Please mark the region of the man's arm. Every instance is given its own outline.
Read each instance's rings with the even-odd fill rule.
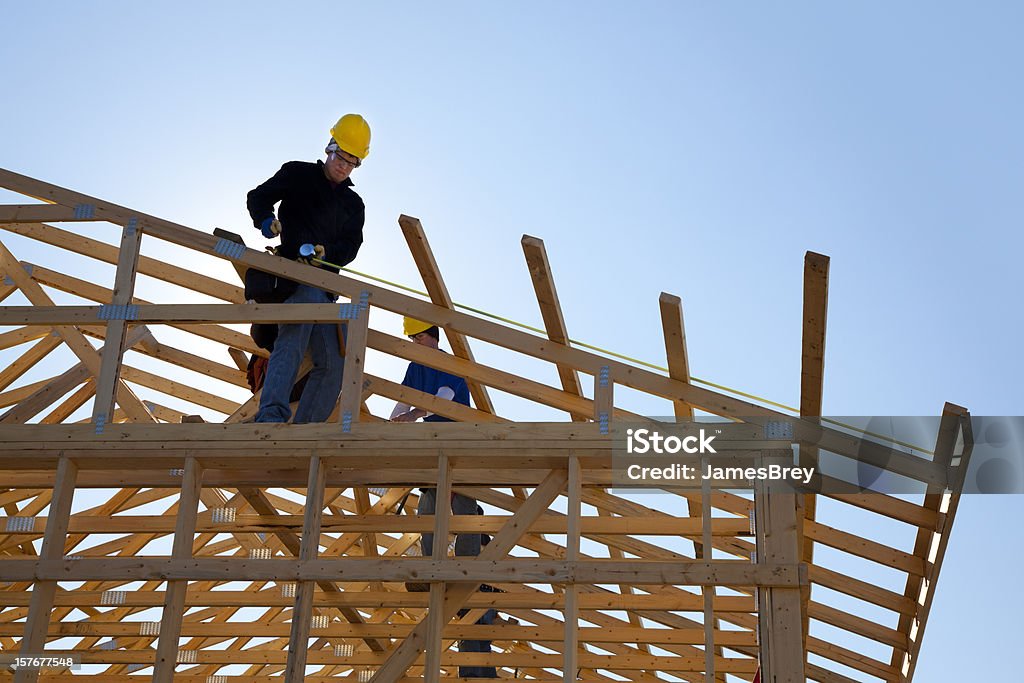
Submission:
[[[396,422],[396,418],[409,412],[413,408],[408,404],[401,402],[397,402],[395,407],[389,419]]]
[[[358,206],[349,218],[336,238],[323,245],[325,249],[324,260],[342,266],[349,265],[355,258],[363,241],[363,228],[365,220],[365,208],[360,199]]]
[[[433,413],[421,408],[415,408],[403,403],[397,403],[390,419],[395,422],[411,422],[415,420],[433,415]],[[435,396],[445,400],[451,400],[455,397],[455,392],[450,386],[442,386],[438,390]]]
[[[274,204],[286,198],[290,187],[291,169],[290,162],[283,165],[275,175],[248,193],[247,198],[247,208],[253,221],[254,227],[260,229],[266,218],[274,218]]]

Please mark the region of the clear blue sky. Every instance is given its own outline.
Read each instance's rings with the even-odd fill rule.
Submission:
[[[201,229],[234,228],[256,248],[264,244],[244,212],[244,194],[287,160],[319,157],[334,119],[349,110],[364,113],[374,130],[371,156],[354,177],[368,208],[366,242],[354,267],[413,285],[418,279],[395,220],[402,212],[421,217],[454,299],[535,324],[540,320],[518,242],[524,232],[545,239],[572,336],[658,363],[663,360],[657,297],[664,290],[683,297],[693,374],[794,405],[799,397],[802,254],[811,249],[832,257],[824,407],[825,414],[936,415],[947,399],[984,415],[1021,415],[1021,267],[1024,170],[1022,6],[1016,2],[870,2],[850,3],[535,2],[515,3],[306,3],[282,13],[282,3],[20,3],[3,8],[0,165]],[[999,679],[1011,671],[1007,654],[1024,633],[1014,570],[1024,559],[1018,542],[1024,498],[973,498],[963,503],[928,629],[918,680]]]

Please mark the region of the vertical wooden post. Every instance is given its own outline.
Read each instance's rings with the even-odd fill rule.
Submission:
[[[705,680],[710,681],[715,680],[715,652],[714,639],[715,621],[713,609],[713,601],[715,593],[715,586],[711,585],[702,587],[704,613],[703,615],[705,636],[704,648],[705,652]],[[702,542],[700,551],[701,557],[706,562],[711,562],[713,558],[712,530],[711,492],[710,483],[707,479],[702,479],[701,507],[702,511]],[[701,470],[704,471],[707,461],[707,457],[701,457]]]
[[[669,377],[687,384],[691,383],[683,310],[681,298],[663,291],[659,298],[659,304]],[[692,518],[702,517],[705,531],[700,542],[693,540],[695,557],[711,561],[713,549],[709,523],[711,516],[709,486],[702,486],[702,494],[687,497],[688,514]],[[715,656],[722,656],[722,647],[711,648],[714,631],[718,625],[717,620],[711,617],[712,611],[709,606],[713,604],[714,586],[705,586],[700,589],[704,595],[705,611],[705,646],[712,654],[706,654],[706,668],[712,667]],[[693,408],[682,400],[672,400],[674,413],[677,421],[693,421]],[[725,683],[725,673],[720,673],[713,678],[718,683]]]
[[[167,683],[172,681],[177,660],[179,639],[188,584],[187,580],[167,580],[153,679],[153,683]],[[173,559],[192,559],[192,551],[202,484],[202,469],[195,457],[186,457],[172,551]]]
[[[576,681],[578,669],[578,632],[579,610],[578,600],[579,592],[576,583],[565,586],[565,632],[563,676],[564,681]],[[574,486],[572,479],[574,461],[577,478],[581,477],[578,459],[570,456],[568,492],[569,516],[566,543],[567,560],[571,562],[578,560],[579,555],[580,533],[579,522],[581,493],[579,480]],[[614,385],[609,366],[601,366],[595,378],[594,393],[594,418],[598,423],[601,434],[609,434],[614,407]],[[574,513],[576,517],[576,525],[574,529],[572,520]]]
[[[822,408],[825,345],[826,337],[829,272],[830,260],[828,256],[808,251],[805,255],[804,267],[800,415],[804,419],[820,420]],[[814,541],[805,538],[803,520],[814,521],[816,514],[816,496],[812,493],[805,494],[797,493],[795,497],[798,517],[801,522],[798,526],[798,540],[802,561],[809,565],[813,563]],[[802,443],[799,450],[800,466],[814,468],[816,480],[820,481],[819,470],[819,451],[817,447]],[[802,591],[801,607],[805,650],[809,624],[810,585]]]
[[[438,683],[440,679],[440,665],[442,650],[442,634],[446,621],[444,617],[444,596],[448,584],[434,581],[430,585],[430,593],[427,617],[428,622],[426,639],[425,678],[426,683]],[[432,559],[439,562],[447,558],[451,503],[451,468],[448,456],[442,452],[438,459],[438,478],[437,482],[433,542],[432,547]]]
[[[301,581],[297,587],[295,604],[293,608],[285,678],[287,683],[300,683],[304,681],[313,606],[314,581]],[[298,560],[301,562],[318,558],[325,482],[325,466],[319,455],[313,454],[310,459],[303,528]]]
[[[366,352],[368,329],[369,307],[368,303],[369,293],[364,290],[358,302],[354,301],[351,305],[356,312],[355,316],[349,320],[347,327],[348,331],[345,346],[344,375],[340,397],[340,408],[338,412],[338,418],[342,425],[342,432],[351,432],[351,425],[359,420],[363,388],[363,371]]]
[[[132,301],[141,243],[142,231],[137,219],[133,218],[123,227],[118,261],[110,307],[112,318],[108,322],[101,360],[101,367],[97,382],[97,389],[94,401],[93,422],[99,425],[104,424],[112,419],[116,389],[125,347],[125,340],[128,324],[127,310]]]
[[[372,514],[372,508],[369,497],[369,490],[364,486],[354,486],[352,490],[358,514],[363,515]],[[379,557],[378,540],[377,534],[373,532],[368,532],[362,536],[363,550],[364,557]],[[381,591],[385,590],[383,583],[379,581],[371,582],[371,589]]]
[[[577,673],[579,668],[579,588],[575,581],[574,573],[570,572],[571,583],[565,586],[563,669],[563,680],[567,683],[577,680]],[[581,503],[582,497],[581,482],[582,476],[578,456],[570,455],[568,464],[566,560],[570,567],[579,560],[581,539]]]
[[[759,647],[761,658],[762,680],[774,683],[802,683],[806,680],[804,672],[805,656],[801,612],[801,591],[799,586],[791,588],[771,587],[756,587],[758,608]],[[758,480],[755,485],[754,507],[757,547],[757,563],[793,565],[799,563],[796,508],[793,494],[772,492],[766,481]],[[763,451],[766,457],[791,457],[790,451]]]
[[[54,491],[50,504],[41,552],[39,561],[55,561],[63,559],[78,468],[68,457],[62,456],[58,463]],[[26,655],[43,653],[46,643],[49,620],[57,587],[57,581],[36,581],[32,590],[21,653]],[[14,676],[15,683],[30,683],[37,680],[38,669],[19,669]]]

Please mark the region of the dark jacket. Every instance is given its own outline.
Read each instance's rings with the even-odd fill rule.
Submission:
[[[261,228],[263,221],[274,214],[274,205],[281,201],[277,216],[282,224],[280,256],[293,259],[298,256],[298,249],[303,243],[320,244],[325,248],[324,260],[343,266],[353,261],[361,245],[365,213],[363,201],[350,186],[354,183],[349,179],[334,187],[325,175],[322,161],[315,163],[292,161],[284,164],[274,176],[247,194],[247,207],[256,228]]]

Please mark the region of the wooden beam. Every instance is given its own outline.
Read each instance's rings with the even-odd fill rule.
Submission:
[[[108,301],[113,292],[107,288],[42,267],[37,264],[33,264],[32,278],[40,283],[85,299],[100,302]],[[217,325],[192,325],[181,323],[170,323],[170,326],[200,337],[266,357],[268,353],[256,346],[250,335]],[[131,302],[138,305],[146,305],[150,302],[137,297]],[[145,270],[140,266],[139,272],[145,274]],[[203,291],[198,288],[194,291]]]
[[[6,284],[0,279],[0,303],[17,290],[15,286]],[[4,344],[9,343],[3,338],[11,332],[7,333],[0,334],[0,349],[7,348]]]
[[[0,372],[0,390],[4,390],[25,373],[31,369],[62,343],[59,337],[48,335],[41,339],[18,358]]]
[[[276,515],[280,514],[265,492],[259,488],[247,487],[239,487],[239,491],[254,509],[261,515]],[[296,534],[290,531],[279,531],[275,533],[283,544],[293,556],[299,557],[301,543]],[[343,617],[351,623],[362,623],[362,619],[357,611],[347,606],[340,606],[339,610]],[[337,594],[341,591],[331,578],[318,580],[321,591],[330,594]],[[366,644],[372,651],[383,651],[384,647],[375,639],[366,639]],[[327,552],[334,552],[329,547]]]
[[[609,558],[619,560],[624,559],[625,555],[622,549],[609,542],[606,546],[608,550]],[[637,595],[634,585],[624,583],[619,585],[619,590],[622,595]],[[623,518],[610,517],[611,513],[607,510],[600,506],[595,506],[597,510],[599,517],[605,520],[625,519]],[[638,627],[642,627],[642,621],[634,612],[627,612],[627,618],[630,624]],[[585,529],[588,525],[593,523],[593,518],[581,519],[581,529]],[[640,649],[650,654],[651,652],[650,647],[645,644],[641,644]],[[581,598],[581,593],[577,591],[578,602],[580,605],[584,604]],[[584,609],[581,605],[578,609]]]
[[[228,351],[237,352],[231,357],[242,366],[235,370],[202,356],[161,344],[149,332],[139,339],[141,346],[136,350],[174,365],[238,386],[249,387],[245,375],[249,361],[239,349],[228,346]],[[114,291],[32,263],[26,263],[26,269],[31,268],[32,279],[41,284],[86,299],[102,303],[110,301],[114,295]],[[198,330],[194,327],[179,325],[178,329],[205,337],[228,345],[232,341],[223,336],[228,334],[235,335],[239,334],[225,328],[218,328],[213,331]],[[80,328],[87,336],[106,340],[105,326],[84,327]],[[150,302],[132,296],[131,303],[138,305],[146,305]],[[143,326],[136,326],[143,331],[147,329]],[[247,334],[244,339],[252,340]]]
[[[138,305],[134,320],[140,323],[161,324],[186,323],[193,324],[271,322],[282,323],[336,323],[338,319],[338,305],[329,303],[315,304],[291,303],[273,304],[158,304]],[[0,308],[2,319],[18,324],[57,325],[78,325],[95,324],[100,318],[101,311],[99,306],[65,306],[44,308],[53,302],[26,307],[9,306]]]
[[[12,581],[51,580],[79,581],[96,579],[134,581],[187,580],[259,581],[278,580],[311,581],[440,581],[528,583],[554,583],[664,585],[698,586],[720,584],[732,586],[771,586],[798,588],[806,579],[798,564],[769,564],[752,566],[735,560],[718,560],[710,562],[670,560],[582,560],[573,564],[564,560],[527,558],[484,562],[459,558],[438,562],[423,558],[390,558],[372,559],[349,557],[303,561],[288,559],[250,559],[207,557],[186,561],[164,558],[101,558],[85,557],[76,561],[0,559],[2,574]]]
[[[95,392],[95,383],[91,379],[88,368],[84,363],[80,362],[74,366],[37,389],[0,418],[0,423],[9,424],[24,424],[83,382],[88,382],[89,388],[82,404]],[[133,329],[126,337],[125,348],[132,348],[143,341],[150,333],[143,325]],[[71,412],[79,407],[75,406]]]
[[[128,327],[127,315],[122,315],[107,322],[100,373],[96,380],[96,396],[93,407],[93,422],[98,425],[105,425],[112,415]],[[142,235],[142,226],[133,218],[122,230],[122,234],[112,296],[110,302],[111,310],[124,309],[132,302]]]
[[[642,643],[656,645],[701,645],[704,641],[703,629],[653,629],[638,627],[585,627],[580,629],[579,638],[581,642],[600,644]],[[557,641],[562,639],[565,629],[561,626],[518,626],[506,624],[482,625],[451,622],[444,629],[444,636],[451,639],[475,639],[533,641]],[[287,637],[290,631],[290,623],[265,623],[250,621],[210,622],[190,621],[181,625],[182,636],[213,638],[264,637]],[[139,622],[125,622],[82,621],[74,622],[50,623],[50,637],[84,636],[125,638],[139,635]],[[358,638],[372,636],[378,638],[404,638],[416,625],[412,623],[370,623],[358,625],[335,622],[323,628],[314,629],[318,636],[334,638]],[[733,646],[752,647],[757,642],[753,631],[719,631],[715,633],[723,643]],[[12,623],[0,625],[0,633],[21,634],[21,624]]]
[[[210,235],[7,170],[0,170],[0,186],[47,201],[73,207],[85,202],[95,205],[97,219],[122,223],[136,215],[147,224],[147,234],[208,254],[264,270],[303,283],[348,296],[356,296],[364,289],[371,292],[376,306],[399,314],[436,322],[445,327],[552,362],[565,364],[596,374],[602,365],[610,365],[618,383],[670,399],[679,399],[719,415],[743,417],[757,424],[789,418],[777,411],[692,385],[577,349],[562,347],[505,326],[431,304],[385,288],[248,249],[228,256],[217,249],[218,239]],[[945,484],[945,472],[939,472],[928,463],[885,446],[862,441],[829,428],[822,428],[797,421],[792,424],[797,441],[812,441],[834,453],[858,455],[862,461],[887,467],[889,471],[922,481]]]
[[[444,617],[444,602],[447,584],[443,582],[432,582],[430,586],[429,607],[427,614],[426,641],[425,647],[426,653],[424,676],[426,683],[438,683],[441,674],[442,636],[447,621]],[[451,465],[447,456],[442,452],[438,458],[438,478],[437,482],[432,551],[432,559],[439,562],[446,560],[448,555],[448,540],[451,515]]]
[[[543,241],[538,238],[524,235],[521,242],[548,337],[551,341],[569,347],[570,341]],[[555,364],[564,392],[582,398],[582,387],[578,373],[574,368],[561,364]],[[572,421],[586,421],[590,416],[579,412],[569,411]]]
[[[763,680],[775,683],[803,683],[806,658],[802,628],[800,586],[790,588],[772,587],[758,587],[759,604],[758,617],[760,660]],[[790,563],[799,561],[796,532],[796,507],[793,495],[770,491],[768,483],[762,480],[755,486],[755,522],[757,537],[757,565],[784,562]]]
[[[664,292],[659,296],[659,303],[669,376],[687,384],[691,382],[682,305],[681,298]],[[693,408],[682,400],[672,400],[675,419],[688,421],[693,419]],[[688,509],[690,516],[696,518],[702,517],[702,501],[699,495],[687,499]],[[702,546],[694,541],[695,555],[704,557]]]
[[[698,537],[702,534],[729,537],[750,535],[748,519],[716,517],[706,526],[700,518],[680,518],[667,515],[662,517],[582,517],[574,530],[585,535],[653,535],[687,537]],[[321,522],[322,532],[367,534],[390,533],[423,533],[431,531],[435,522],[434,515],[401,516],[368,513],[324,515]],[[69,531],[75,533],[121,534],[126,533],[166,533],[175,529],[176,519],[165,515],[132,515],[118,514],[114,516],[77,516],[71,519]],[[304,522],[304,515],[257,515],[241,512],[233,516],[233,522],[217,521],[207,515],[198,522],[197,529],[201,532],[277,533],[282,530],[299,530]],[[457,515],[449,523],[449,530],[454,533],[497,533],[508,519],[506,515]],[[543,516],[530,525],[529,533],[544,534],[566,534],[570,528],[568,517]],[[6,532],[11,535],[27,534],[42,535],[47,517],[36,517],[33,525]],[[370,508],[358,502],[366,488],[356,486],[356,496],[359,510]],[[13,518],[0,516],[0,527]]]
[[[563,489],[567,480],[567,471],[553,469],[546,479],[539,485],[506,525],[481,552],[479,558],[470,562],[481,564],[502,558],[509,553],[534,519],[542,514]],[[392,653],[370,681],[377,683],[388,683],[402,675],[425,647],[426,625],[422,621]],[[480,582],[470,582],[450,586],[446,592],[443,612],[445,621],[450,620],[479,587]]]
[[[674,379],[687,384],[691,383],[681,298],[664,292],[659,296],[659,303],[669,376]],[[689,420],[693,419],[693,409],[687,402],[677,399],[672,400],[675,416],[679,419]],[[691,512],[695,517],[699,511]]]
[[[579,588],[574,582],[565,586],[565,596],[563,650],[563,682],[568,683],[576,681],[579,667]],[[566,560],[570,562],[579,562],[581,534],[581,473],[579,459],[571,455],[568,464],[567,509]]]
[[[640,671],[645,669],[669,672],[698,672],[704,665],[701,657],[631,655],[604,655],[585,653],[581,657],[581,666],[592,669]],[[516,648],[506,653],[447,653],[441,663],[445,666],[495,666],[522,669],[527,667],[559,668],[563,656]],[[188,650],[195,653],[195,662],[201,665],[217,664],[221,665],[255,663],[280,665],[285,662],[286,654],[278,650],[263,648],[252,648],[242,650],[220,649]],[[83,664],[148,664],[151,653],[145,651],[107,650],[94,649],[73,652],[80,655]],[[717,664],[724,672],[752,675],[756,668],[756,661],[746,657],[728,657]],[[358,652],[346,659],[346,666],[371,667],[382,663],[382,656],[376,653]],[[310,652],[310,664],[337,665],[339,659],[329,648]],[[304,680],[330,682],[331,678],[310,676]],[[399,677],[386,679],[393,683],[397,680],[410,681],[414,679]],[[269,681],[273,679],[244,677],[244,680]],[[53,654],[71,654],[71,651],[54,650]],[[649,681],[653,679],[641,677],[635,680]],[[596,677],[590,680],[603,681],[607,679]],[[551,683],[560,679],[547,678]]]
[[[691,384],[682,302],[678,296],[662,292],[659,298],[659,307],[669,376],[687,384]],[[691,517],[701,519],[704,527],[704,540],[700,542],[694,541],[695,555],[706,560],[712,559],[711,530],[711,496],[709,487],[702,485],[701,494],[686,497],[688,512]],[[714,645],[713,632],[719,622],[713,617],[714,587],[703,587],[705,629],[708,635],[705,644],[705,675],[721,683],[725,681],[724,673],[714,673],[714,656],[722,656],[722,648]],[[677,420],[690,421],[694,418],[693,408],[684,401],[672,400],[673,410]]]
[[[37,283],[27,275],[4,245],[0,242],[0,267],[6,271],[18,287],[34,306],[54,306],[53,302]],[[98,377],[100,373],[100,355],[88,342],[80,331],[71,326],[59,325],[54,328],[71,350],[89,370],[93,377]],[[145,406],[121,380],[116,392],[118,402],[133,421],[142,421],[155,422],[154,418]]]
[[[40,556],[44,560],[59,562],[63,559],[78,467],[69,458],[63,457],[58,465],[56,481]],[[36,581],[33,587],[29,609],[20,651],[22,655],[43,654],[50,616],[57,587],[57,579],[50,580]],[[14,683],[32,683],[38,678],[39,669],[19,668],[14,675]]]
[[[819,417],[821,413],[824,375],[824,363],[827,319],[829,272],[830,260],[828,256],[809,251],[805,254],[803,289],[803,310],[800,414],[807,417]]]
[[[432,302],[437,305],[453,311],[454,306],[419,219],[402,214],[399,218],[399,223]],[[471,362],[475,360],[467,338],[464,334],[443,326],[454,356]],[[466,381],[477,409],[493,414],[495,410],[485,387],[474,381]]]
[[[577,397],[548,385],[477,363],[473,363],[427,347],[374,330],[369,330],[369,346],[375,350],[442,370],[466,378],[473,378],[482,383],[520,397],[561,410],[592,416],[594,409],[592,400]],[[623,419],[646,420],[643,416],[615,409],[613,417]]]
[[[705,654],[705,675],[708,680],[720,680],[724,678],[720,672],[716,674],[715,667],[715,654],[721,654],[721,648],[716,646],[714,632],[718,627],[713,608],[716,590],[714,586],[704,586],[702,590],[703,604],[703,615],[705,638],[704,646]],[[698,556],[707,561],[711,561],[713,557],[712,533],[712,523],[711,489],[709,480],[702,480],[701,495],[701,507],[702,539]],[[701,467],[702,471],[709,462],[707,458],[701,456]]]
[[[433,410],[429,405],[422,405],[406,397],[397,396],[396,392],[408,393],[415,391],[390,381],[365,375],[368,379],[367,387],[390,398],[421,407],[460,421],[505,421],[487,413],[446,401],[444,406],[439,399],[432,402],[439,407]],[[240,386],[247,386],[243,376],[231,373],[226,367],[158,343],[155,350],[142,349],[144,353]],[[32,277],[41,283],[97,301],[109,300],[110,290],[33,264]],[[491,371],[493,375],[504,381],[503,388],[511,387],[512,393],[535,400],[542,399],[549,395],[556,396],[562,393],[547,386],[521,379],[510,374]],[[203,335],[228,344],[229,340],[221,339],[208,331]],[[449,354],[434,353],[443,360],[454,360]],[[146,301],[137,298],[132,301],[139,305],[147,305]],[[244,371],[247,361],[242,360],[239,367]],[[580,407],[588,406],[590,402],[583,399]],[[372,338],[379,343],[386,335]],[[400,344],[408,343],[391,337]],[[459,363],[471,364],[459,359]],[[229,351],[238,350],[229,346]],[[459,415],[449,413],[459,411]],[[225,334],[232,331],[224,329]]]
[[[110,244],[52,226],[39,223],[25,223],[13,224],[0,221],[0,228],[48,244],[104,262],[116,265],[119,259],[118,248]],[[140,256],[138,263],[138,272],[178,286],[182,286],[208,295],[214,298],[239,303],[244,303],[243,289],[237,285],[231,284],[189,269],[172,265],[151,257]],[[124,223],[135,213],[126,212]]]
[[[121,365],[121,379],[125,382],[130,382],[165,393],[180,399],[228,415],[238,408],[238,404],[215,393],[201,389],[187,381],[172,380],[164,375],[144,370],[128,365]]]
[[[244,373],[248,370],[249,357],[240,349],[233,347],[228,347],[227,351],[238,370]]]
[[[152,683],[167,683],[172,681],[177,660],[179,639],[184,612],[188,581],[184,580],[167,581]],[[171,557],[178,559],[191,559],[192,549],[202,485],[202,468],[193,456],[186,460],[177,512],[176,525]]]
[[[58,424],[63,422],[95,395],[95,381],[90,377],[87,381],[52,411],[40,420],[40,424]],[[125,419],[122,411],[115,411],[115,420]],[[157,410],[151,406],[151,411],[159,420],[161,417]]]
[[[909,575],[904,593],[905,597],[914,601],[917,612],[913,617],[901,615],[897,629],[908,634],[910,645],[904,652],[895,647],[890,664],[898,669],[900,683],[910,683],[915,671],[925,628],[936,590],[936,585],[961,497],[973,447],[970,414],[966,408],[948,402],[944,405],[934,454],[935,461],[950,468],[955,473],[949,490],[929,486],[923,504],[924,508],[945,513],[941,523],[932,529],[920,528],[915,541],[914,554],[927,559],[925,577]],[[958,436],[963,443],[956,466],[951,465],[957,454]]]
[[[313,596],[315,585],[314,581],[306,580],[299,583],[296,593],[296,600],[293,608],[285,680],[289,683],[302,683],[305,677],[313,606]],[[305,514],[299,557],[299,561],[311,561],[319,556],[320,525],[324,504],[325,472],[324,463],[318,455],[314,455],[310,458],[309,469],[309,478],[306,495]]]
[[[460,422],[482,422],[509,423],[507,419],[466,406],[456,402],[438,397],[378,376],[366,374],[364,378],[364,386],[375,394],[419,408]]]
[[[56,222],[66,222],[88,220],[95,219],[84,218],[82,214],[69,207],[52,204],[30,204],[12,205],[0,205],[0,222],[23,223],[31,223],[47,221]]]
[[[701,611],[703,597],[685,592],[649,594],[645,593],[622,594],[610,592],[584,593],[579,594],[579,611],[622,611],[663,609],[673,611]],[[386,590],[319,592],[314,594],[314,606],[318,608],[353,607],[367,609],[423,609],[428,607],[428,594]],[[276,586],[255,590],[203,590],[192,586],[186,594],[186,607],[291,607],[295,599],[287,597]],[[484,593],[480,592],[469,597],[465,606],[472,609],[494,608],[503,611],[515,609],[564,610],[565,593],[527,592]],[[54,601],[54,606],[88,608],[102,607],[105,591],[84,589],[58,591]],[[137,608],[161,607],[165,600],[160,591],[142,590],[126,590],[121,598],[123,606]],[[750,613],[755,609],[752,596],[720,596],[715,596],[714,609],[720,613]],[[28,607],[32,592],[12,592],[3,596],[5,607]],[[79,627],[65,624],[50,624],[53,629],[70,629]],[[557,624],[555,638],[560,640],[564,632],[563,625]],[[330,629],[348,628],[344,623],[333,622]],[[357,623],[349,633],[362,632],[363,625]],[[616,636],[610,635],[599,642],[614,641]],[[649,637],[660,638],[670,634],[658,633]],[[591,633],[584,640],[593,640],[597,637]]]
[[[348,331],[345,346],[343,382],[339,399],[338,421],[342,423],[344,432],[350,431],[352,423],[359,422],[363,388],[363,372],[366,355],[366,343],[368,330],[370,307],[363,298],[353,299],[352,304],[358,307],[359,311],[356,319],[349,320],[346,326]]]
[[[800,414],[803,419],[819,420],[822,413],[822,405],[827,317],[829,268],[830,260],[828,256],[809,251],[805,254],[803,284],[803,307]],[[797,494],[798,514],[811,523],[816,519],[816,495],[812,494]],[[813,468],[818,474],[819,456],[818,447],[805,443],[799,448],[800,466]],[[803,525],[798,525],[798,536],[802,561],[808,564],[813,562],[814,540],[807,539],[803,533]],[[803,631],[805,640],[809,631],[809,619],[807,611],[810,599],[809,589],[802,597]]]
[[[32,326],[34,327],[23,327],[0,333],[0,350],[4,350],[31,341],[41,339],[51,334],[51,332],[43,328]],[[16,291],[16,287],[12,286],[6,287],[0,286],[0,294],[5,290]]]

